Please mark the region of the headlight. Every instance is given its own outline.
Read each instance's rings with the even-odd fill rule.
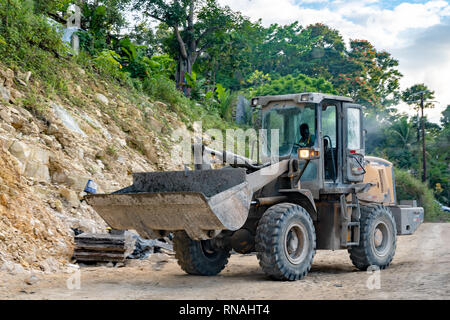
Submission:
[[[309,149],[300,149],[298,152],[299,158],[304,159],[308,159],[310,154],[310,153]]]
[[[315,159],[319,158],[319,152],[312,149],[308,149],[304,148],[306,149],[298,149],[298,157],[301,159]]]
[[[302,102],[306,102],[309,101],[309,94],[302,94],[300,99]]]
[[[253,98],[251,101],[252,106],[257,106],[258,104],[258,99],[257,98]]]

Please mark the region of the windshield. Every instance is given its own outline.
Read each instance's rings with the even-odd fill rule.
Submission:
[[[286,156],[296,152],[296,151],[299,146],[306,147],[312,147],[315,143],[315,133],[316,129],[315,122],[315,104],[301,105],[290,105],[279,104],[269,107],[263,114],[263,129],[267,129],[267,143],[266,154],[274,154],[271,147],[276,144],[271,140],[276,138],[276,132],[272,132],[272,130],[277,129],[279,130],[279,139],[278,143],[279,149],[279,156]]]

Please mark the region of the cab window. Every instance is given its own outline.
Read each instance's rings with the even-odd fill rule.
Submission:
[[[267,129],[267,154],[271,153],[271,148],[274,143],[272,140],[272,130],[278,130],[279,137],[278,139],[279,155],[282,156],[290,155],[292,153],[296,153],[296,149],[295,145],[303,142],[309,146],[315,145],[316,130],[315,119],[315,105],[300,105],[276,104],[263,113],[263,129]],[[308,129],[308,136],[302,138],[300,130],[301,125],[305,133],[304,127]]]
[[[361,118],[360,109],[356,108],[348,108],[347,116],[348,118],[347,138],[348,150],[357,150],[361,149]]]

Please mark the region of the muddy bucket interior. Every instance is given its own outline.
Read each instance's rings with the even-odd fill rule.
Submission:
[[[217,230],[237,230],[245,223],[250,205],[252,193],[246,180],[245,169],[239,168],[229,168],[231,169],[137,173],[133,174],[133,185],[117,191],[112,194],[99,194],[86,196],[86,200],[113,229],[134,229],[146,238],[156,238],[161,236],[160,231],[168,231],[185,230],[191,238],[198,240],[211,238]]]

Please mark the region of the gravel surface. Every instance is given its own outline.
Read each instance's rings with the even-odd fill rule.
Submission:
[[[260,269],[255,255],[232,255],[229,264],[220,275],[212,277],[190,276],[181,271],[172,255],[162,254],[153,255],[147,260],[129,260],[123,267],[88,267],[74,268],[67,270],[79,270],[80,277],[79,290],[73,273],[39,274],[30,280],[30,275],[12,275],[0,272],[0,299],[7,299],[450,299],[450,223],[426,223],[421,225],[414,235],[398,237],[397,251],[391,266],[377,274],[357,270],[351,263],[346,251],[318,251],[315,257],[312,269],[305,279],[294,282],[281,282],[269,280]],[[68,289],[67,282],[72,289]]]

